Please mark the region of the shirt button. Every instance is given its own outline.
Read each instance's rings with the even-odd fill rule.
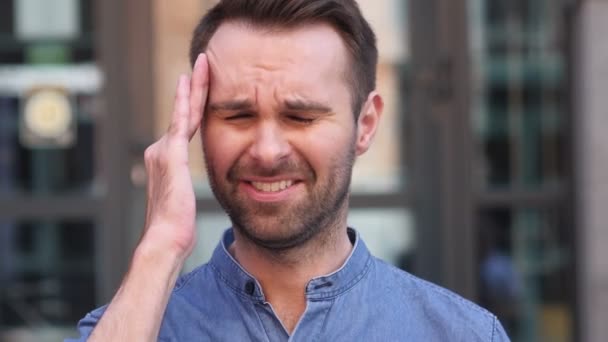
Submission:
[[[250,295],[253,295],[255,292],[255,285],[252,281],[248,281],[245,286],[245,292]]]

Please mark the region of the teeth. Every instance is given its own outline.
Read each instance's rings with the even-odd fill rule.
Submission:
[[[293,181],[289,180],[285,181],[284,179],[283,181],[273,182],[251,182],[254,188],[255,188],[260,191],[267,192],[277,192],[285,189],[293,185]]]

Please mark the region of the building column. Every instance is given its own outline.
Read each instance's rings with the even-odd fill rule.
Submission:
[[[608,326],[606,319],[608,315],[608,45],[606,39],[608,35],[608,0],[586,0],[580,2],[574,45],[575,63],[574,68],[575,82],[574,86],[575,100],[573,119],[575,126],[575,144],[574,167],[576,178],[577,192],[576,209],[577,219],[576,230],[578,253],[578,309],[579,335],[581,341],[595,342],[604,341],[608,335]]]

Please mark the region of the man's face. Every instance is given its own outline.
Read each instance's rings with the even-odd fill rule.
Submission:
[[[357,129],[351,107],[351,98],[345,76],[348,66],[346,49],[338,33],[328,25],[313,24],[290,30],[267,30],[232,22],[222,24],[211,39],[206,52],[209,60],[210,88],[202,133],[209,178],[214,193],[241,234],[257,244],[273,249],[283,249],[299,245],[335,224],[334,220],[346,209],[352,166],[356,153]]]

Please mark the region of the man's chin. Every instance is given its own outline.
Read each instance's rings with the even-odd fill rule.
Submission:
[[[269,225],[268,225],[267,221],[265,225],[254,225],[250,224],[246,226],[236,225],[235,223],[235,227],[241,235],[255,245],[268,250],[277,251],[285,250],[299,246],[303,244],[311,238],[312,232],[303,229],[299,231],[282,231],[287,227],[283,224]]]

